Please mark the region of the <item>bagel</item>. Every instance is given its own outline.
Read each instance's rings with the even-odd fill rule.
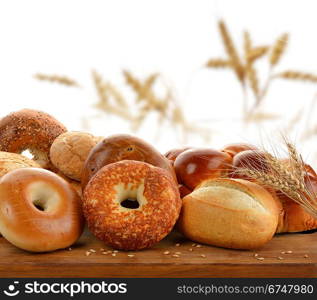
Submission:
[[[1,177],[7,173],[15,169],[30,167],[41,168],[39,164],[32,160],[24,156],[19,154],[0,151],[0,177]]]
[[[133,161],[122,161],[115,163],[109,164],[99,170],[89,182],[84,191],[83,202],[83,209],[89,230],[98,238],[114,248],[122,250],[137,250],[151,247],[165,237],[172,229],[180,213],[181,203],[177,186],[171,178],[169,173],[165,170],[143,162]]]
[[[51,145],[56,137],[66,131],[66,128],[54,118],[48,114],[43,112],[29,109],[25,109],[11,113],[0,120],[0,151],[3,151],[17,153],[21,153],[26,150],[29,150],[32,155],[34,160],[43,168],[50,168],[49,152]]]
[[[70,178],[74,180],[81,181],[81,175],[84,163],[90,151],[103,137],[96,137],[91,134],[82,132],[65,132],[57,137],[54,141],[50,149],[50,158],[53,165],[65,175]]]
[[[68,247],[74,243],[81,235],[83,228],[83,220],[80,202],[78,195],[67,182],[54,173],[47,170],[35,168],[25,168],[11,171],[2,177],[0,181],[0,231],[5,238],[15,246],[28,251],[35,252],[45,252]]]
[[[83,170],[81,183],[83,188],[85,187],[94,174],[105,165],[123,160],[132,160],[145,162],[150,164],[167,170],[170,175],[171,173],[176,183],[177,181],[174,169],[170,161],[149,144],[141,139],[133,136],[122,134],[114,135],[104,139],[97,144],[90,152],[85,162]]]

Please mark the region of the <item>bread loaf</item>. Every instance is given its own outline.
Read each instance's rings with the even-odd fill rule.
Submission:
[[[208,180],[199,185],[192,193],[183,198],[183,204],[180,218],[178,223],[181,231],[186,237],[194,241],[227,248],[240,249],[249,249],[258,248],[262,246],[271,239],[275,232],[278,224],[279,215],[282,210],[280,202],[269,193],[269,192],[259,185],[242,179],[218,179],[214,180]]]

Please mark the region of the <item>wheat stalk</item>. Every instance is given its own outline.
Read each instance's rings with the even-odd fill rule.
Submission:
[[[311,73],[302,72],[298,71],[289,70],[282,72],[275,75],[274,74],[274,78],[281,78],[289,80],[306,81],[312,82],[313,83],[317,83],[317,75],[315,75]]]
[[[226,51],[232,64],[232,66],[240,82],[244,82],[244,69],[242,65],[239,57],[232,39],[226,26],[223,20],[220,20],[218,24],[220,34]]]
[[[289,158],[289,164],[287,164],[276,157],[266,152],[265,151],[264,160],[262,156],[260,159],[266,166],[266,170],[260,170],[252,168],[248,166],[244,166],[240,169],[237,169],[237,172],[255,180],[259,183],[267,187],[275,190],[284,194],[299,204],[315,217],[317,217],[317,201],[316,194],[310,189],[308,187],[305,177],[307,174],[304,163],[300,155],[294,145],[285,140]]]
[[[289,37],[287,33],[285,33],[279,38],[278,38],[273,47],[272,50],[270,58],[270,62],[271,66],[275,66],[280,60],[282,56],[285,51],[288,41]]]
[[[35,78],[41,81],[46,81],[61,84],[67,86],[78,87],[80,86],[75,80],[63,75],[49,75],[41,73],[38,73],[34,75],[34,79]]]
[[[257,73],[254,67],[250,64],[247,67],[247,77],[250,83],[250,86],[256,98],[259,96],[259,85],[258,80]]]

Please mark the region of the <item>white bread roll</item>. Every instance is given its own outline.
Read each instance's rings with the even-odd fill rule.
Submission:
[[[217,179],[215,180],[208,180],[199,185],[192,193],[183,198],[183,204],[180,218],[179,219],[179,228],[186,237],[197,242],[228,248],[239,249],[249,249],[258,248],[262,246],[272,238],[276,230],[278,223],[279,215],[282,209],[280,202],[275,198],[266,190],[259,185],[245,180],[237,179]]]

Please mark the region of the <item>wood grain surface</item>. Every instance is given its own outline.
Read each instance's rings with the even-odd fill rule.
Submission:
[[[0,277],[317,277],[317,232],[308,234],[288,234],[275,236],[266,246],[256,251],[245,251],[231,250],[202,245],[197,247],[194,243],[185,239],[179,234],[175,232],[171,234],[165,239],[151,249],[135,252],[124,252],[110,253],[106,252],[112,250],[92,236],[89,232],[85,232],[79,241],[69,249],[61,250],[50,253],[36,254],[26,252],[18,249],[7,242],[4,238],[0,236]],[[170,254],[164,254],[167,250]]]

